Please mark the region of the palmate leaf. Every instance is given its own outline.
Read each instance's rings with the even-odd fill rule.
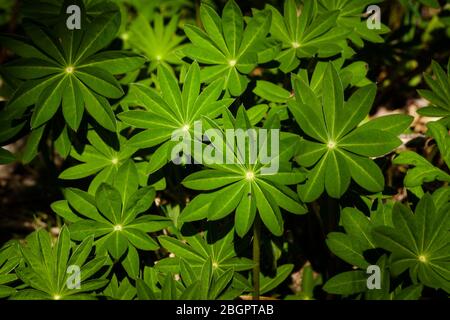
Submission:
[[[5,46],[18,54],[22,58],[3,65],[4,72],[12,77],[24,80],[0,114],[3,119],[18,119],[28,116],[25,112],[30,106],[34,106],[31,118],[31,129],[35,131],[55,117],[62,104],[62,114],[66,123],[72,130],[76,131],[80,125],[85,110],[98,124],[111,131],[116,132],[116,121],[108,99],[122,97],[123,91],[113,74],[137,69],[145,60],[141,57],[128,53],[118,52],[114,53],[108,52],[96,54],[97,52],[107,46],[114,38],[120,24],[120,13],[116,11],[107,11],[103,14],[94,18],[81,30],[67,30],[65,23],[66,15],[59,17],[60,23],[57,27],[49,28],[30,21],[24,21],[24,27],[29,39],[11,36],[0,36],[2,42]],[[112,57],[118,59],[118,63],[114,67],[107,66]]]
[[[408,116],[396,116],[396,125],[386,125],[393,122],[390,116],[383,117],[376,121],[370,121],[360,126],[356,127],[366,116],[370,109],[375,96],[376,86],[368,85],[358,89],[348,100],[344,102],[343,89],[340,77],[333,64],[329,63],[323,77],[321,101],[306,82],[294,75],[292,79],[296,100],[288,101],[288,106],[299,126],[312,140],[301,140],[296,160],[301,166],[311,167],[306,183],[298,186],[298,192],[302,201],[311,202],[318,198],[325,189],[329,195],[335,198],[341,197],[349,187],[351,179],[364,188],[371,192],[378,192],[382,190],[384,185],[384,178],[379,168],[369,157],[377,157],[385,155],[400,145],[401,141],[397,137],[411,123],[412,118]]]
[[[134,278],[138,276],[135,266],[139,264],[139,258],[135,249],[146,250],[158,250],[158,245],[148,234],[165,228],[172,224],[166,217],[144,214],[150,207],[155,196],[155,190],[151,187],[138,188],[137,179],[130,177],[129,171],[125,170],[117,175],[115,187],[104,183],[100,185],[96,192],[95,197],[79,189],[69,188],[65,190],[66,200],[55,202],[52,206],[53,210],[67,221],[72,222],[69,226],[72,239],[81,240],[88,236],[94,235],[97,253],[109,252],[114,259],[118,259],[127,252],[125,259],[122,263],[129,275]]]
[[[200,92],[201,85],[200,80],[200,68],[195,61],[190,67],[181,90],[175,77],[169,69],[163,65],[158,66],[158,78],[161,90],[161,95],[152,89],[140,84],[132,84],[128,96],[122,101],[130,105],[142,107],[146,110],[134,110],[122,112],[118,116],[123,122],[135,128],[144,129],[129,140],[129,146],[139,148],[146,148],[160,145],[151,158],[148,169],[149,174],[156,171],[170,161],[172,148],[176,143],[170,138],[178,133],[194,134],[194,125],[202,120],[202,115],[213,119],[223,112],[234,100],[229,98],[219,99],[223,89],[224,79],[218,79],[207,86]]]
[[[237,234],[242,237],[248,232],[253,223],[257,211],[266,227],[275,235],[281,235],[283,231],[283,222],[279,207],[296,214],[306,213],[306,209],[299,201],[298,196],[287,186],[304,181],[304,174],[298,171],[293,171],[289,162],[292,157],[298,139],[296,135],[282,134],[279,141],[265,140],[267,151],[262,148],[261,139],[270,139],[271,135],[270,128],[265,138],[257,129],[252,127],[244,109],[240,107],[236,119],[227,111],[226,116],[234,130],[246,130],[248,143],[244,146],[239,145],[239,137],[233,136],[231,141],[226,136],[225,132],[211,120],[207,121],[217,134],[208,138],[213,141],[211,145],[204,145],[200,154],[194,152],[194,159],[201,161],[210,169],[194,173],[183,180],[183,185],[189,188],[197,190],[215,190],[210,193],[199,196],[193,199],[183,211],[180,217],[183,221],[192,221],[206,218],[210,220],[219,220],[235,211],[235,222]],[[220,156],[222,161],[214,161],[214,159],[206,159],[211,152],[215,150],[216,155]],[[260,147],[256,154],[252,155],[249,144],[256,145],[258,140]],[[268,149],[273,158],[263,160]],[[276,154],[275,144],[279,144],[278,154]],[[278,162],[278,168],[271,167]],[[232,163],[224,162],[230,158]]]
[[[378,227],[374,229],[373,235],[377,245],[378,246],[391,252],[391,271],[395,276],[408,269],[411,278],[414,283],[420,283],[433,288],[440,288],[450,293],[450,253],[450,235],[449,233],[450,221],[448,213],[450,212],[450,203],[448,200],[438,207],[431,195],[425,194],[416,206],[414,215],[409,208],[399,203],[394,206],[393,223],[393,227]]]
[[[220,78],[224,78],[223,88],[228,90],[231,95],[238,96],[245,90],[249,81],[246,75],[250,73],[259,63],[271,60],[270,54],[275,52],[274,46],[265,40],[270,28],[271,12],[267,10],[256,12],[244,28],[244,20],[241,10],[234,0],[229,0],[225,6],[221,18],[207,3],[202,3],[200,7],[200,17],[205,31],[193,25],[185,25],[184,30],[187,36],[192,43],[183,48],[182,52],[187,56],[207,66],[202,69],[201,75],[202,81],[209,83]]]
[[[298,67],[301,58],[307,58],[315,56],[324,57],[329,57],[342,52],[347,45],[345,39],[349,31],[344,28],[336,26],[336,22],[339,12],[331,10],[318,15],[317,10],[317,1],[309,0],[304,1],[303,8],[298,8],[294,0],[289,0],[284,2],[284,13],[283,17],[276,8],[270,5],[265,5],[272,13],[272,22],[270,30],[271,36],[282,43],[282,50],[276,58],[280,63],[280,70],[287,73]]]
[[[180,44],[184,39],[184,37],[178,36],[176,33],[178,22],[178,16],[176,15],[172,17],[167,25],[164,25],[162,15],[157,14],[154,16],[153,27],[143,15],[139,15],[131,24],[127,33],[128,37],[127,42],[131,48],[144,55],[147,59],[151,61],[149,71],[156,69],[157,65],[161,63],[166,65],[167,67],[171,64],[181,64],[182,61],[176,52],[180,50],[185,46]]]
[[[434,78],[426,74],[423,76],[430,90],[418,90],[418,93],[424,98],[430,102],[430,106],[417,110],[420,115],[432,117],[443,117],[438,121],[443,123],[448,129],[450,126],[450,70],[447,70],[447,75],[443,69],[436,61],[432,61],[432,67]],[[450,59],[449,61],[449,67],[450,65]]]
[[[26,245],[21,247],[22,255],[24,259],[25,263],[20,265],[16,271],[17,276],[27,285],[26,289],[18,291],[12,295],[11,299],[45,299],[60,300],[83,299],[94,299],[94,296],[87,294],[103,287],[108,283],[108,280],[99,278],[95,279],[89,279],[103,267],[107,265],[107,257],[100,255],[93,259],[88,260],[91,251],[93,247],[93,237],[87,237],[78,245],[73,245],[70,239],[70,234],[67,227],[63,227],[56,242],[53,245],[50,235],[46,231],[42,230],[34,232],[26,238]],[[81,282],[79,288],[70,288],[67,283],[71,273],[67,271],[70,266],[78,266],[81,271],[80,278]]]

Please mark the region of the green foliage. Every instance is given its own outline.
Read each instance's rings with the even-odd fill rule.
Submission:
[[[186,236],[181,239],[177,239],[166,236],[160,236],[158,239],[162,247],[175,255],[175,257],[171,257],[160,260],[155,268],[166,273],[179,273],[182,261],[187,262],[196,273],[200,272],[205,263],[211,258],[214,273],[221,274],[231,267],[236,271],[241,271],[250,269],[254,266],[252,261],[243,257],[237,257],[237,253],[234,247],[234,235],[231,230],[221,238],[218,239],[217,234],[221,234],[212,228],[211,231],[203,235]]]
[[[385,96],[375,103],[377,90],[387,83],[378,81],[392,64],[386,63],[380,72],[373,64],[391,53],[392,44],[377,49],[387,51],[377,58],[371,53],[389,29],[383,24],[380,29],[368,29],[364,15],[369,4],[390,5],[380,0],[293,0],[264,2],[256,9],[234,1],[203,1],[197,5],[187,0],[125,0],[25,1],[17,19],[18,27],[13,34],[0,35],[2,46],[0,77],[0,164],[30,164],[16,171],[41,171],[53,203],[49,221],[22,241],[11,240],[0,248],[0,298],[14,299],[225,300],[260,296],[293,300],[320,299],[331,293],[345,299],[402,300],[447,296],[450,292],[450,187],[450,135],[450,73],[435,61],[431,63],[432,75],[423,75],[428,88],[418,91],[431,105],[418,110],[421,115],[441,118],[427,123],[423,156],[414,140],[402,145],[401,137],[412,123],[412,117],[401,114],[372,117],[372,107],[383,103]],[[445,27],[445,12],[435,0],[404,3],[406,10],[419,9],[423,5],[437,8],[444,27],[431,26],[423,37]],[[81,6],[81,30],[68,30],[66,8],[70,3]],[[381,273],[381,289],[368,289],[368,266],[377,265]],[[76,287],[69,285],[74,279],[71,267],[80,267],[81,280]],[[15,10],[7,10],[0,15],[0,26]],[[393,49],[393,62],[402,60]],[[417,38],[412,31],[402,40]],[[26,136],[26,144],[13,144]],[[362,51],[365,41],[373,43]],[[440,62],[445,52],[435,55]],[[412,19],[407,28],[416,28]],[[391,32],[394,43],[399,35]]]
[[[447,217],[450,210],[450,204],[447,202],[438,207],[435,203],[430,195],[426,193],[417,205],[414,215],[409,208],[399,203],[394,207],[393,222],[393,227],[379,227],[374,230],[374,234],[375,240],[378,246],[392,252],[390,269],[393,274],[397,275],[408,269],[411,278],[414,283],[418,282],[433,288],[442,288],[448,293],[450,289],[449,273],[450,257],[448,249],[450,244],[449,227],[450,220]]]
[[[407,116],[385,116],[356,127],[366,116],[372,105],[376,89],[374,85],[368,85],[357,90],[348,100],[344,102],[344,94],[341,80],[334,66],[330,62],[323,77],[322,84],[322,100],[318,99],[308,84],[300,78],[293,76],[292,80],[297,100],[288,102],[289,109],[300,127],[313,141],[304,139],[299,144],[299,151],[296,160],[300,165],[313,168],[309,171],[307,182],[299,186],[298,191],[301,199],[306,202],[310,202],[318,198],[325,189],[329,195],[335,198],[341,197],[349,187],[351,179],[364,188],[371,192],[379,192],[383,190],[384,178],[380,169],[369,157],[379,157],[388,153],[402,143],[396,136],[407,128],[413,119]]]
[[[280,63],[280,70],[286,73],[291,71],[299,65],[301,58],[309,58],[314,56],[325,57],[330,57],[342,52],[346,46],[345,38],[348,33],[347,29],[336,26],[336,21],[339,15],[339,11],[328,10],[319,15],[318,10],[318,2],[310,0],[305,1],[303,8],[298,8],[296,4],[295,0],[289,0],[284,2],[284,16],[277,9],[270,5],[266,5],[272,11],[272,22],[270,30],[271,36],[282,43],[282,50],[276,58]]]
[[[225,78],[224,88],[228,90],[231,95],[237,96],[243,93],[247,86],[249,81],[246,75],[254,69],[258,63],[263,63],[271,60],[276,51],[273,43],[265,41],[271,25],[271,11],[265,10],[258,12],[250,19],[244,29],[244,20],[241,10],[234,0],[229,0],[225,6],[221,17],[208,5],[203,3],[200,8],[200,16],[205,31],[193,25],[185,25],[184,30],[191,43],[182,50],[185,55],[207,66],[201,71],[201,79],[208,83],[220,78]]]
[[[42,230],[31,234],[26,240],[27,244],[21,248],[24,263],[17,267],[16,272],[17,276],[28,286],[24,289],[19,291],[12,296],[13,299],[39,300],[46,299],[58,300],[63,299],[92,299],[95,297],[85,292],[94,291],[103,287],[108,283],[108,280],[101,277],[89,279],[95,275],[101,268],[107,264],[107,260],[105,256],[99,255],[96,258],[88,260],[91,251],[93,247],[93,240],[92,236],[85,238],[83,242],[76,246],[73,246],[70,240],[71,236],[67,228],[63,228],[55,244],[53,244],[49,234]],[[71,289],[66,285],[69,275],[67,272],[67,266],[75,265],[79,267],[83,276],[79,289]]]
[[[5,298],[11,295],[17,291],[14,288],[7,285],[17,280],[17,276],[14,272],[15,269],[19,264],[22,258],[20,254],[18,242],[10,241],[3,246],[0,250],[0,298]]]
[[[427,74],[423,75],[428,87],[432,90],[418,90],[419,94],[432,104],[428,107],[422,108],[418,111],[421,115],[433,117],[442,117],[441,122],[448,127],[450,127],[450,59],[446,74],[441,66],[435,61],[432,62],[432,69],[434,74],[434,78]]]
[[[127,33],[127,43],[132,48],[146,56],[151,62],[149,67],[149,71],[153,71],[157,66],[159,64],[180,64],[181,60],[177,55],[177,51],[183,47],[179,44],[185,39],[176,34],[178,20],[178,16],[173,16],[168,24],[164,25],[163,17],[157,14],[154,18],[154,27],[152,27],[144,16],[138,16],[131,24]]]
[[[220,140],[219,136],[209,137],[216,151],[214,156],[225,157],[231,154],[236,164],[222,164],[204,165],[210,169],[192,174],[183,180],[183,185],[189,188],[197,190],[219,190],[196,197],[186,208],[180,217],[185,221],[190,221],[208,218],[208,220],[220,220],[235,211],[235,226],[237,234],[242,237],[248,232],[252,225],[257,212],[266,227],[275,235],[281,235],[283,231],[283,221],[279,207],[296,214],[304,214],[307,210],[298,201],[297,195],[286,186],[301,182],[305,179],[304,174],[298,171],[293,171],[289,162],[293,155],[295,144],[298,140],[297,136],[288,135],[280,138],[280,152],[277,158],[280,167],[278,172],[273,173],[266,169],[272,164],[260,162],[264,155],[257,154],[253,162],[249,146],[244,150],[240,150],[238,138],[233,136],[233,140],[224,142]],[[236,119],[230,114],[225,115],[227,122],[227,129],[244,130],[253,129],[244,108],[240,108]],[[262,139],[272,139],[270,135],[262,136],[255,128],[253,131],[259,142]],[[274,150],[259,150],[273,155]],[[219,129],[216,123],[210,122],[211,126]]]
[[[115,187],[102,183],[96,191],[95,197],[79,189],[71,188],[65,190],[65,196],[67,200],[58,201],[52,205],[53,210],[67,221],[72,222],[69,226],[72,239],[80,241],[91,235],[96,239],[96,250],[100,254],[106,251],[110,253],[114,259],[118,259],[127,252],[126,259],[122,262],[130,277],[137,277],[139,272],[139,261],[136,249],[145,250],[158,250],[158,244],[147,234],[163,229],[172,223],[167,218],[156,215],[142,214],[149,209],[156,193],[152,187],[137,188],[137,181],[129,180],[118,180]]]

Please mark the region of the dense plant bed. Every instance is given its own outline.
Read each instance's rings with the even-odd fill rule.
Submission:
[[[450,68],[448,44],[450,6],[444,1],[319,0],[251,1],[134,1],[128,0],[10,1],[1,12],[1,50],[0,161],[1,202],[0,207],[0,299],[125,299],[129,300],[216,299],[336,299],[399,300],[447,298],[450,291]]]

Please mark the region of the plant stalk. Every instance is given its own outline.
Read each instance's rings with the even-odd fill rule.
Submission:
[[[259,300],[260,296],[260,244],[261,228],[259,215],[256,215],[253,227],[253,260],[254,264],[253,271],[253,300]]]

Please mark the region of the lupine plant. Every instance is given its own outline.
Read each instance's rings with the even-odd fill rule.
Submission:
[[[294,300],[327,299],[413,299],[443,297],[450,295],[450,120],[450,64],[444,68],[449,52],[436,55],[437,61],[429,61],[417,94],[428,102],[417,113],[430,118],[419,138],[424,147],[409,138],[415,122],[411,115],[398,113],[380,116],[375,112],[380,102],[377,95],[386,85],[376,78],[373,50],[383,51],[383,41],[392,35],[384,23],[373,29],[366,20],[371,19],[370,4],[388,8],[388,1],[304,0],[262,1],[255,9],[240,1],[170,1],[80,0],[72,1],[23,1],[15,19],[21,27],[13,32],[1,34],[0,109],[0,164],[49,172],[46,182],[54,190],[48,210],[49,223],[25,236],[0,243],[0,299],[62,299],[185,300],[270,298]],[[414,5],[444,10],[437,1],[428,0]]]

